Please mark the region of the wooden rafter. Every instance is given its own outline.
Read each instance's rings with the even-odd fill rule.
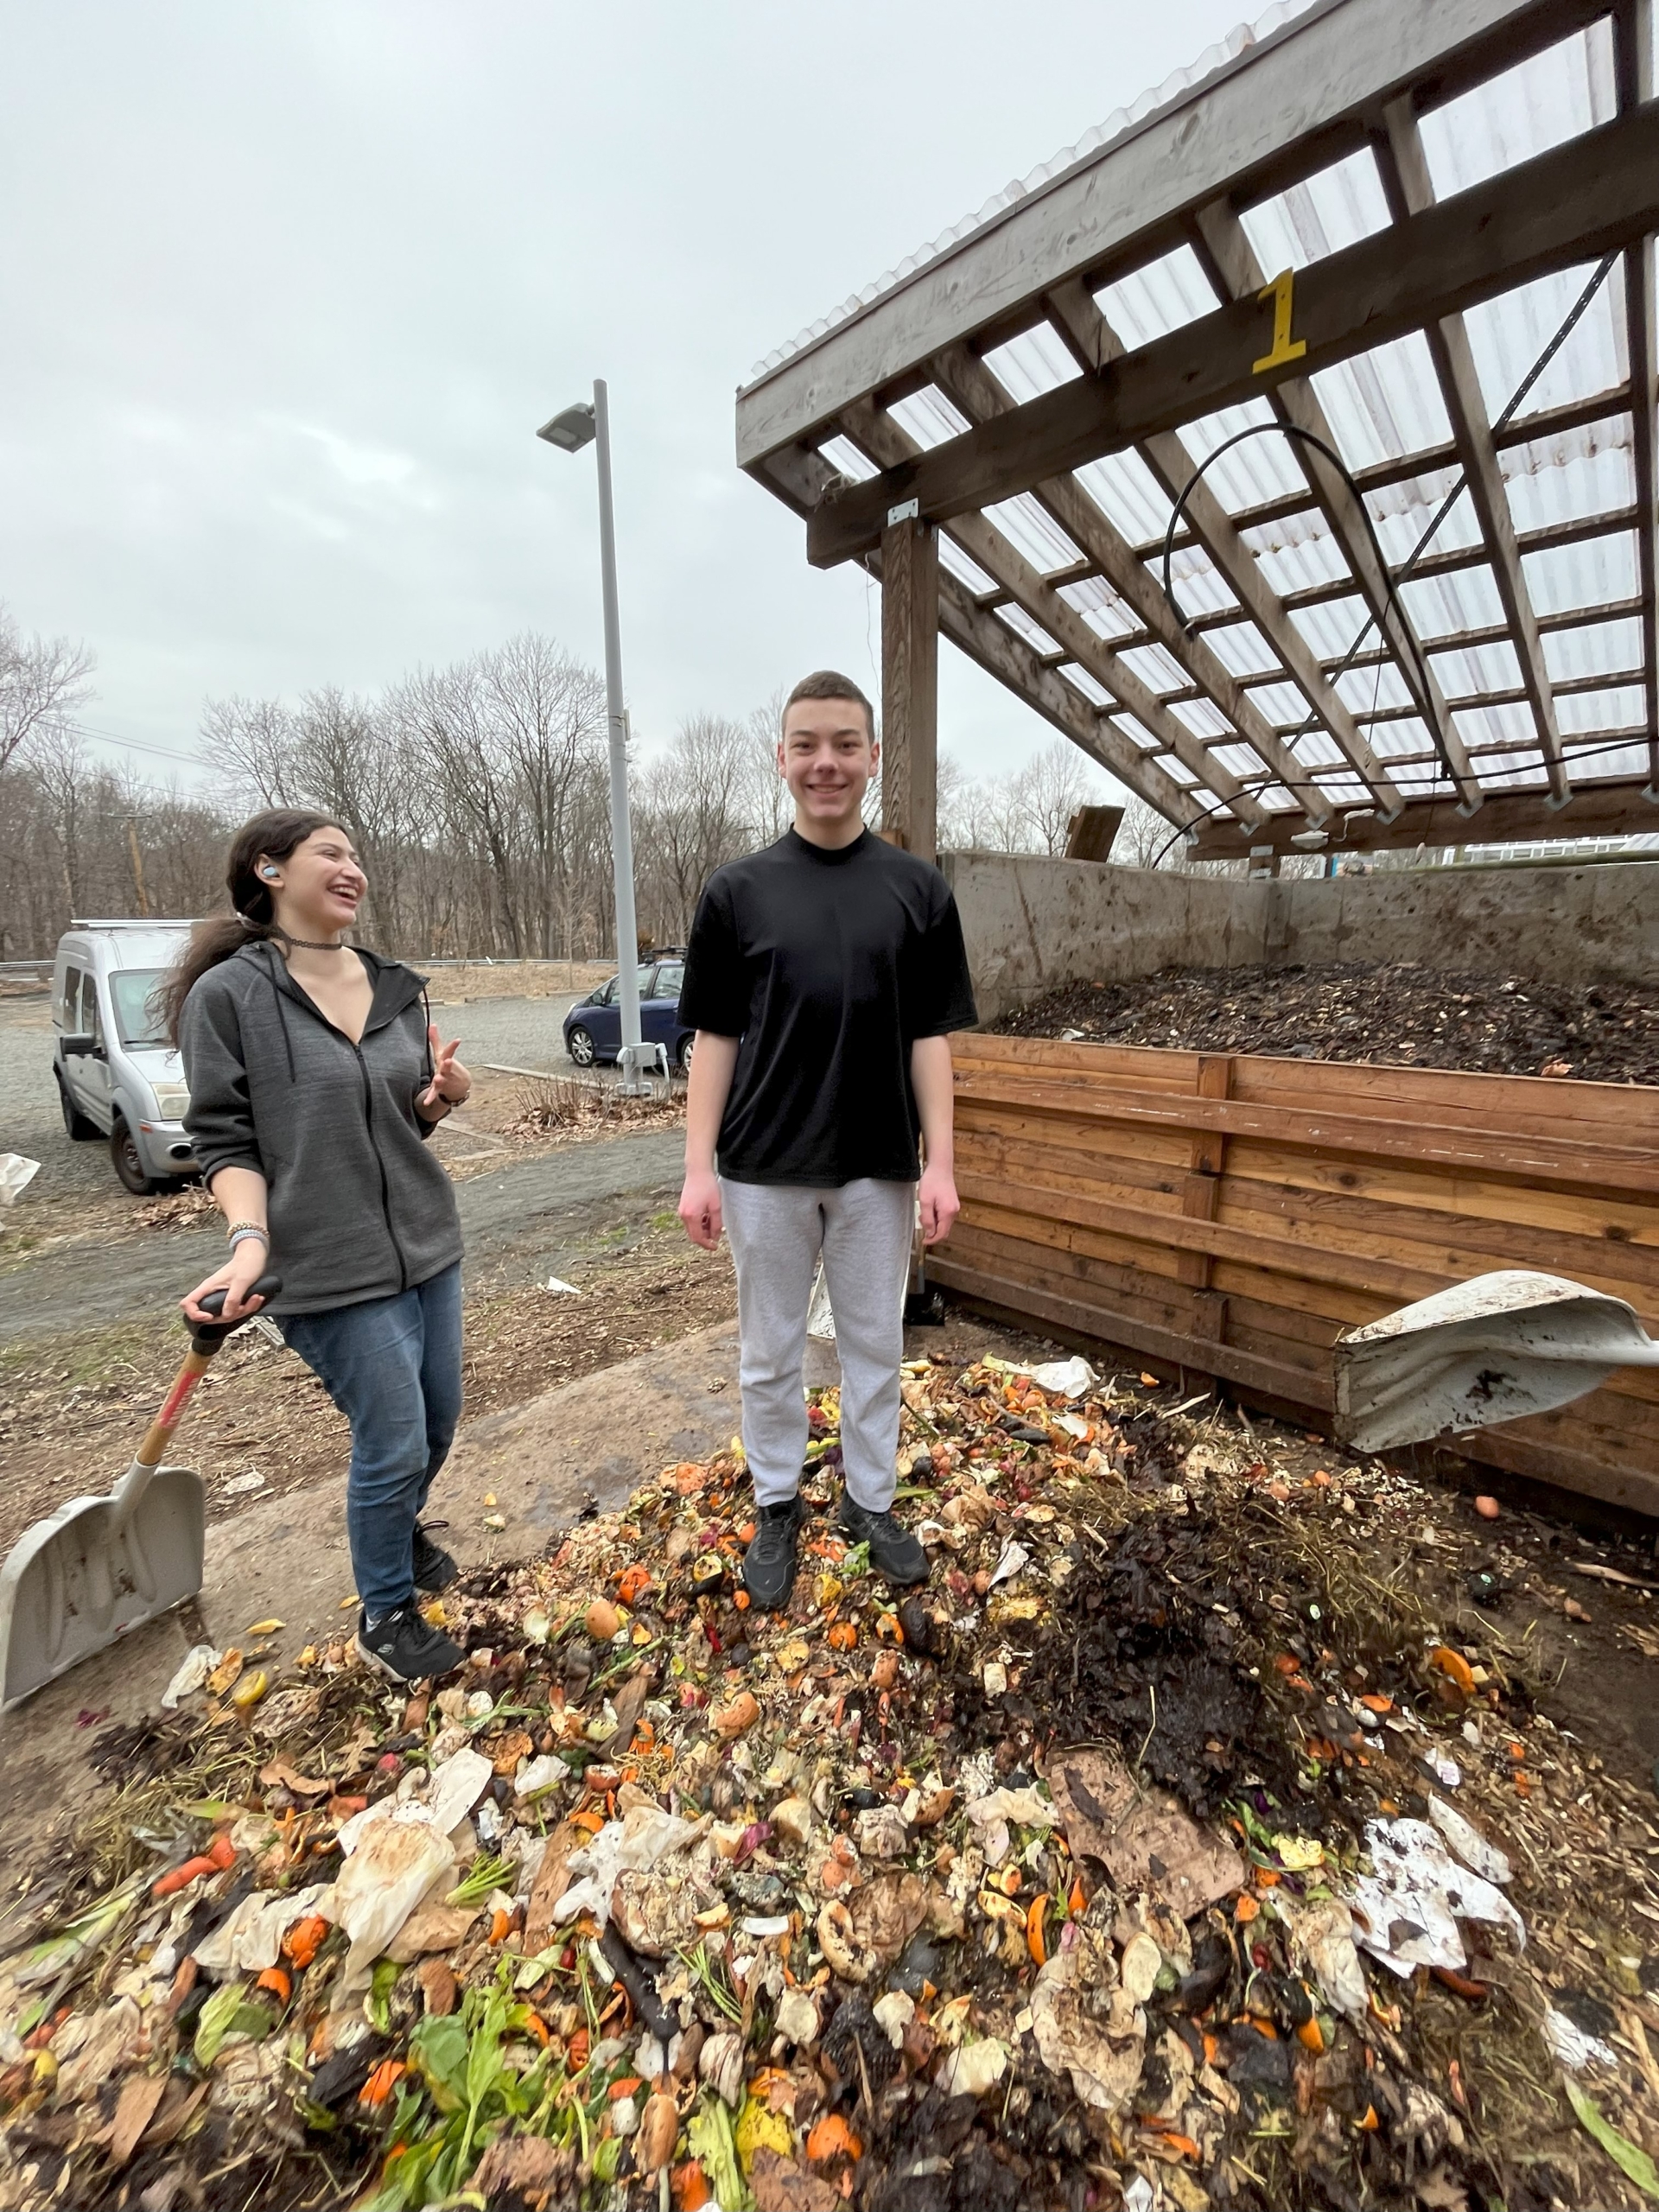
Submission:
[[[1335,453],[1341,450],[1313,386],[1305,376],[1288,375],[1274,385],[1267,400],[1280,421],[1306,435],[1287,440],[1294,465],[1306,477],[1363,601],[1393,654],[1396,668],[1446,760],[1466,813],[1478,808],[1483,795],[1433,673],[1427,664],[1370,530],[1360,499],[1344,475],[1309,439],[1315,439]],[[1236,213],[1226,201],[1215,201],[1198,212],[1193,232],[1200,258],[1224,297],[1258,301],[1268,281]]]
[[[972,302],[977,330],[1018,329],[1033,302],[1071,276],[1090,277],[1154,257],[1173,242],[1184,214],[1228,188],[1258,200],[1359,148],[1379,105],[1412,84],[1433,83],[1447,99],[1553,43],[1606,10],[1607,0],[1349,0],[1310,8],[1101,149],[994,217],[957,250],[933,255],[864,309],[836,322],[754,379],[738,400],[738,461],[747,468],[792,441],[817,438],[851,398],[880,391],[963,334],[963,302]]]
[[[1208,751],[1205,744],[984,516],[966,513],[947,525],[962,547],[1061,648],[1192,773],[1253,825],[1262,818],[1262,808],[1239,779]],[[881,467],[892,467],[921,449],[897,421],[866,401],[843,410],[842,431]]]
[[[1206,483],[1200,481],[1192,489],[1185,509],[1195,533],[1223,579],[1379,805],[1391,813],[1403,799],[1326,675],[1313,646],[1299,630],[1229,516]],[[1054,323],[1087,369],[1103,370],[1126,351],[1085,286],[1073,282],[1058,289],[1047,302]],[[1195,476],[1196,466],[1178,431],[1155,433],[1137,445],[1138,454],[1172,500],[1179,498]],[[1188,620],[1187,634],[1198,638],[1205,625]],[[1230,613],[1216,617],[1216,627],[1238,619]],[[1306,769],[1298,769],[1299,783],[1306,782]]]
[[[1637,512],[1634,505],[1517,533],[1517,544],[1522,556],[1630,532],[1636,526]],[[1423,556],[1413,571],[1414,579],[1421,581],[1486,565],[1484,545],[1479,543]],[[1281,603],[1289,611],[1338,602],[1354,594],[1351,578],[1313,585],[1285,594]],[[1446,633],[1424,639],[1424,651],[1431,655],[1480,642],[1499,642],[1509,635],[1507,622],[1496,631]],[[1191,617],[1191,627],[1201,632],[1225,627],[1239,620],[1236,609],[1204,612]],[[1147,641],[1144,632],[1117,639],[1121,651]],[[1552,618],[1539,617],[1541,629],[1549,628]],[[1357,656],[1354,665],[1373,664]],[[1627,602],[1624,612],[1635,611],[1635,601]],[[1598,612],[1592,619],[1615,619]]]
[[[1344,835],[1332,837],[1332,852],[1409,849],[1419,845],[1495,843],[1618,834],[1629,828],[1632,807],[1640,809],[1644,790],[1641,779],[1611,779],[1576,784],[1571,806],[1564,814],[1550,806],[1548,789],[1491,791],[1480,812],[1470,821],[1460,820],[1452,799],[1409,800],[1402,814],[1389,822],[1347,816]],[[1299,816],[1275,816],[1268,830],[1242,837],[1215,821],[1203,824],[1190,849],[1195,860],[1239,860],[1255,847],[1269,842],[1280,854],[1294,850],[1290,839],[1301,826]],[[1653,807],[1654,826],[1659,830],[1659,807]]]
[[[1563,805],[1570,793],[1554,694],[1484,400],[1464,318],[1459,314],[1427,325],[1424,334],[1505,615],[1554,797]],[[1377,143],[1378,165],[1395,220],[1433,205],[1435,195],[1413,101],[1408,94],[1383,109],[1384,136]]]
[[[916,498],[922,518],[938,521],[1013,495],[1052,476],[1268,390],[1288,375],[1311,375],[1532,280],[1619,247],[1659,226],[1659,105],[1649,103],[1329,256],[1303,271],[1294,290],[1299,367],[1262,355],[1274,313],[1255,300],[1235,300],[1123,357],[1099,375],[1072,380],[818,505],[808,522],[808,558],[831,566],[874,545],[892,505]]]
[[[1629,383],[1622,383],[1587,397],[1517,416],[1492,434],[1495,446],[1500,452],[1602,423],[1630,410]],[[1351,471],[1362,495],[1458,468],[1461,459],[1456,442],[1450,442]],[[1306,486],[1238,511],[1232,518],[1236,529],[1247,531],[1314,511],[1318,503]],[[1172,546],[1182,550],[1195,542],[1192,533],[1179,528]]]
[[[1311,817],[1322,826],[1330,810],[1320,792],[1302,791],[1300,766],[1230,671],[1203,639],[1185,632],[1169,601],[1124,537],[1072,475],[1049,480],[1034,487],[1033,495],[1079,547],[1093,567],[1142,620],[1149,634],[1195,681],[1190,697],[1206,696],[1257,754],[1264,767],[1294,798],[1306,802]],[[963,345],[947,349],[931,363],[935,383],[970,423],[1007,411],[1016,404],[988,366]]]
[[[1115,778],[1177,827],[1194,827],[1205,817],[1204,806],[1136,746],[1016,634],[976,603],[965,585],[942,568],[939,575],[939,630],[988,673],[1016,694]],[[880,575],[880,555],[871,555],[864,563],[873,574]]]

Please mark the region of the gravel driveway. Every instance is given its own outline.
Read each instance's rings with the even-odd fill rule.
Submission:
[[[64,1131],[52,1069],[53,1036],[49,998],[42,995],[0,1001],[0,1150],[19,1153],[41,1163],[21,1206],[3,1221],[7,1228],[26,1229],[29,1216],[65,1204],[95,1202],[128,1210],[142,1202],[129,1197],[117,1183],[105,1142],[73,1142]],[[563,1045],[561,1021],[575,998],[563,995],[544,999],[489,1000],[433,1008],[444,1040],[459,1036],[462,1062],[480,1069],[487,1062],[506,1063],[550,1072],[571,1071]]]

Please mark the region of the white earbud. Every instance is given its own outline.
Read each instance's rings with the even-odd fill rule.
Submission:
[[[279,871],[275,866],[266,865],[261,872],[264,878],[272,881],[277,880],[279,876]]]

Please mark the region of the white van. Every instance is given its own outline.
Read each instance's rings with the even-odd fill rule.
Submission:
[[[57,947],[53,986],[54,1065],[66,1130],[73,1140],[107,1139],[116,1174],[129,1191],[144,1195],[196,1173],[192,1147],[181,1124],[189,1098],[178,1053],[165,1040],[158,995],[166,974],[187,943],[193,925],[188,921],[98,920],[74,922]]]

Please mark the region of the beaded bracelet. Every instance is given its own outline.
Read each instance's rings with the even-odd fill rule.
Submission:
[[[269,1251],[270,1245],[270,1233],[264,1225],[251,1222],[238,1222],[230,1225],[226,1233],[228,1243],[232,1249],[242,1241],[251,1236],[256,1236],[261,1239]]]

